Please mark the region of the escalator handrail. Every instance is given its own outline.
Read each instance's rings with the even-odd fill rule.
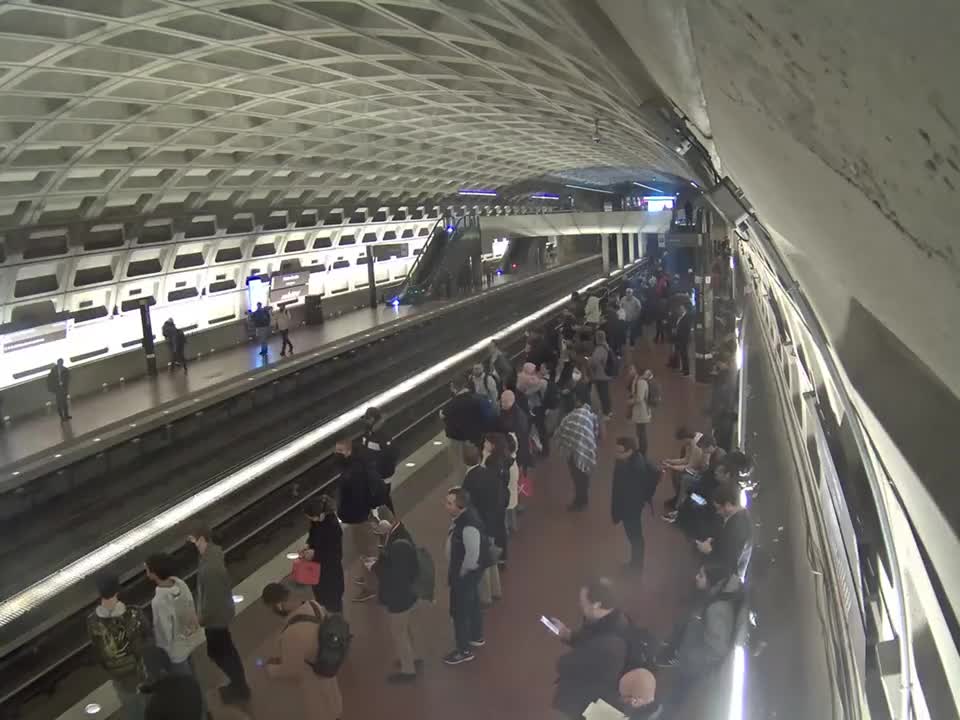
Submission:
[[[436,235],[437,229],[448,220],[446,217],[441,216],[434,225],[428,235],[428,239],[421,250],[420,254],[416,256],[415,260],[407,272],[403,285],[398,290],[397,297],[401,297],[409,290],[420,285],[414,282],[415,274],[421,262],[433,243]]]

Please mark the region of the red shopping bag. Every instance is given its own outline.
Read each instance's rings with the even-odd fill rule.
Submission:
[[[319,584],[321,569],[320,563],[309,561],[302,559],[298,559],[293,561],[292,573],[292,577],[295,582],[302,585],[313,586]]]
[[[518,493],[524,497],[532,497],[534,493],[534,489],[532,477],[528,473],[521,471],[518,482]]]

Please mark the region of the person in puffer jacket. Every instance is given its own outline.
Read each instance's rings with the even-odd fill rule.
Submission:
[[[100,600],[98,605],[86,619],[87,631],[93,649],[101,665],[109,674],[122,706],[124,720],[142,720],[145,708],[144,697],[138,693],[138,687],[145,678],[142,659],[144,648],[148,639],[148,628],[143,614],[138,608],[125,605],[118,597],[120,586],[118,578],[114,575],[104,575],[97,578],[97,588]]]

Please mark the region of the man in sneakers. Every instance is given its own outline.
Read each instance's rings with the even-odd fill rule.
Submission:
[[[418,560],[416,548],[411,534],[387,506],[383,506],[378,509],[380,521],[375,532],[383,538],[383,546],[371,569],[377,577],[379,586],[378,599],[388,613],[390,631],[398,658],[398,670],[387,677],[389,683],[409,683],[415,681],[417,669],[422,662],[417,655],[417,645],[416,610],[418,599],[415,585],[418,572]]]
[[[201,525],[187,538],[197,549],[200,556],[197,577],[197,602],[200,623],[206,636],[208,657],[228,677],[229,685],[220,688],[220,695],[225,704],[242,703],[249,699],[250,691],[247,683],[242,661],[231,636],[229,626],[235,614],[231,580],[225,565],[223,548],[211,541],[211,531]]]
[[[443,660],[447,665],[456,665],[474,660],[473,648],[484,646],[482,615],[479,596],[479,583],[485,567],[489,565],[490,547],[478,515],[470,505],[469,493],[461,487],[450,488],[445,498],[445,509],[452,520],[446,543],[446,554],[448,558],[448,570],[447,577],[450,590],[450,612],[454,625],[456,649],[445,656]]]
[[[145,708],[144,697],[138,693],[138,686],[144,679],[142,664],[142,654],[147,641],[147,624],[139,608],[126,606],[118,597],[120,586],[118,578],[113,575],[105,575],[97,578],[99,604],[87,619],[87,633],[94,651],[101,665],[109,675],[122,705],[124,720],[142,720]]]
[[[592,411],[585,393],[579,392],[575,400],[575,409],[563,419],[557,433],[557,441],[568,457],[567,461],[574,485],[574,498],[567,510],[580,511],[587,508],[590,478],[597,464],[597,451],[600,435],[600,420]]]

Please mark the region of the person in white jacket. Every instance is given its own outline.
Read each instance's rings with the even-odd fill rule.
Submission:
[[[145,562],[146,576],[157,585],[151,604],[153,627],[156,646],[165,652],[170,660],[173,674],[197,677],[190,655],[192,650],[204,639],[192,593],[184,581],[174,575],[175,569],[172,557],[164,552],[149,556]],[[204,697],[204,717],[207,710]]]
[[[585,322],[594,326],[595,327],[600,325],[602,317],[600,305],[600,298],[596,295],[590,295],[587,300],[585,308]]]
[[[289,336],[292,320],[289,310],[284,306],[275,314],[275,327],[280,334],[282,339],[281,352],[281,356],[285,356],[288,348],[291,355],[294,353],[294,348]]]
[[[519,483],[520,470],[516,461],[517,445],[517,440],[516,435],[512,433],[507,433],[507,448],[509,457],[511,462],[509,468],[508,497],[505,519],[507,532],[512,533],[517,531],[518,527]]]

